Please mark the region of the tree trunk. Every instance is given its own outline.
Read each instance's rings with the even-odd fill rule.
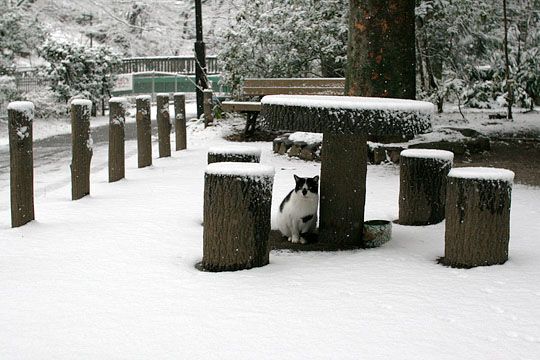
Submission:
[[[268,238],[270,230],[271,200],[272,196],[273,168],[264,165],[247,163],[235,163],[234,165],[226,163],[217,163],[208,166],[205,176],[204,211],[203,254],[202,269],[208,271],[231,271],[263,266],[269,263]],[[246,174],[235,173],[234,169],[250,169]],[[232,170],[229,174],[226,170]],[[212,171],[216,169],[221,171]]]
[[[185,94],[174,94],[175,123],[175,135],[176,151],[186,149],[187,147],[186,120],[185,103]]]
[[[151,124],[151,96],[138,96],[136,99],[137,145],[138,153],[138,167],[141,168],[152,165],[152,148],[151,137],[152,133]]]
[[[170,134],[171,130],[171,126],[169,110],[169,96],[164,94],[159,94],[156,96],[157,108],[158,139],[159,151],[159,157],[170,157],[171,155]]]
[[[414,99],[416,91],[415,86],[415,12],[415,0],[350,0],[348,59],[346,82],[346,95],[390,97]]]
[[[513,90],[511,85],[510,66],[508,44],[508,28],[507,5],[507,0],[503,0],[503,11],[504,33],[504,40],[503,47],[504,45],[505,63],[505,75],[507,96],[506,101],[507,99],[507,119],[512,120],[513,118],[512,112],[513,98]]]
[[[212,90],[208,89],[204,89],[204,120],[205,126],[206,128],[209,124],[213,123],[214,118],[213,117],[213,99],[212,101],[213,94]]]
[[[90,127],[90,112],[92,105],[91,100],[74,100],[71,104],[72,149],[71,177],[72,185],[72,200],[76,200],[90,194],[90,173],[91,159],[93,154],[92,141]]]
[[[446,208],[445,257],[440,259],[441,263],[454,267],[468,268],[485,265],[502,264],[508,259],[508,248],[509,240],[511,193],[513,177],[513,173],[507,170],[490,168],[486,171],[501,171],[505,172],[502,177],[482,178],[475,178],[459,171],[478,171],[473,168],[460,168],[452,170],[449,175],[448,181]]]
[[[109,182],[114,182],[124,178],[125,174],[125,106],[126,100],[123,98],[113,98],[109,100]]]
[[[321,172],[320,199],[320,226],[319,237],[321,242],[334,244],[338,246],[363,246],[362,233],[364,217],[365,195],[365,183],[367,168],[367,137],[363,135],[348,135],[324,133],[323,138]],[[350,219],[355,219],[351,223]]]
[[[11,217],[12,227],[19,227],[35,219],[34,208],[33,164],[33,134],[32,123],[34,111],[34,105],[30,102],[15,101],[8,105],[10,159],[10,181],[11,203]]]
[[[426,225],[439,223],[445,218],[445,210],[447,175],[452,166],[453,156],[452,152],[441,150],[433,150],[415,149],[403,151],[400,156],[400,182],[399,205],[399,223],[402,225]]]

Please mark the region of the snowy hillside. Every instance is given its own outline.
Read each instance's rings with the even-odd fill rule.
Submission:
[[[89,45],[91,37],[94,43],[109,44],[127,56],[186,55],[192,55],[195,38],[195,19],[194,0],[139,0],[135,1],[125,0],[106,1],[102,0],[36,0],[25,4],[26,10],[34,14],[55,39],[66,39]],[[215,54],[220,43],[219,35],[236,11],[234,6],[237,0],[203,0],[203,29],[208,55]]]

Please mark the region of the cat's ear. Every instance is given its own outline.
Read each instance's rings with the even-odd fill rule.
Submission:
[[[298,183],[299,179],[300,181],[300,177],[298,177],[298,176],[294,174],[294,176],[293,174],[296,183]]]
[[[314,177],[313,178],[313,182],[314,180],[317,184],[319,181],[319,176],[318,175]]]

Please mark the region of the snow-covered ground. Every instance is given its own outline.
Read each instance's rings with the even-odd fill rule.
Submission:
[[[222,137],[235,124],[242,127],[244,122],[231,120],[203,130],[201,123],[189,122],[187,150],[173,153],[171,158],[155,159],[151,168],[138,169],[134,140],[127,142],[126,179],[109,185],[106,167],[92,173],[91,196],[77,201],[70,201],[69,164],[36,173],[36,221],[15,229],[10,229],[9,186],[0,187],[0,359],[171,359],[194,358],[223,359],[283,358],[294,359],[536,359],[540,358],[540,222],[540,188],[515,185],[512,196],[510,259],[505,265],[462,270],[443,267],[434,262],[444,251],[444,224],[420,227],[394,225],[392,241],[377,249],[336,252],[271,252],[269,266],[240,272],[202,273],[193,267],[202,257],[202,219],[203,181],[207,149],[227,143]],[[397,219],[399,171],[394,165],[368,167],[366,219]],[[275,166],[273,213],[294,184],[293,175],[312,176],[319,173],[321,165],[272,154],[271,143],[250,143],[262,149],[261,162]],[[106,150],[96,149],[92,163],[106,163]]]

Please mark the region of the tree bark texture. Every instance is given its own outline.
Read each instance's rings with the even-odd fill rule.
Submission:
[[[32,126],[33,114],[33,110],[10,109],[8,105],[9,136],[10,154],[10,181],[11,203],[11,217],[12,227],[19,227],[35,219],[34,208],[33,160],[33,131]]]
[[[170,140],[171,124],[169,110],[169,96],[167,95],[160,94],[156,96],[157,108],[158,139],[159,158],[171,156],[171,147]]]
[[[90,101],[84,102],[79,101],[71,103],[71,108],[72,146],[71,178],[72,186],[72,200],[77,200],[85,196],[90,194],[90,171],[91,161],[93,153],[92,142],[90,127],[90,119],[92,103]]]
[[[185,104],[185,94],[174,94],[175,123],[175,135],[176,151],[186,149],[187,147],[186,119]]]
[[[136,100],[136,114],[137,136],[138,162],[138,167],[141,168],[152,165],[152,148],[151,137],[152,133],[151,124],[151,98],[149,97],[138,97]]]
[[[399,204],[399,224],[404,225],[427,225],[439,223],[444,219],[445,215],[446,192],[447,176],[452,167],[452,160],[448,160],[436,158],[428,158],[400,156],[400,181]]]
[[[502,264],[507,261],[510,229],[510,212],[512,183],[507,181],[449,177],[448,182],[446,206],[445,256],[439,262],[452,267],[465,268],[487,265]]]
[[[245,162],[258,163],[260,160],[260,156],[252,153],[247,153],[243,154],[239,153],[216,153],[208,152],[208,164],[219,162]]]
[[[269,263],[269,256],[268,239],[270,231],[271,202],[273,177],[261,177],[207,174],[205,176],[204,213],[203,249],[202,268],[207,271],[231,271],[263,266]]]
[[[110,102],[109,105],[109,171],[109,182],[114,182],[124,178],[125,176],[125,106],[123,102]]]
[[[367,163],[367,136],[324,133],[323,137],[320,188],[320,223],[319,238],[321,242],[330,243],[340,246],[363,246],[362,235],[364,216]]]
[[[205,127],[207,127],[211,122],[212,124],[214,119],[213,116],[213,93],[211,90],[207,89],[203,92],[204,98],[204,119]]]
[[[415,12],[415,0],[350,0],[348,57],[347,61],[346,94],[353,96],[388,97],[411,99],[415,99]]]
[[[346,109],[324,108],[302,106],[263,104],[262,109],[263,123],[264,127],[274,130],[297,131],[342,134],[365,134],[381,136],[388,135],[400,135],[405,137],[427,132],[431,130],[431,114],[417,111],[399,111],[368,109]]]

